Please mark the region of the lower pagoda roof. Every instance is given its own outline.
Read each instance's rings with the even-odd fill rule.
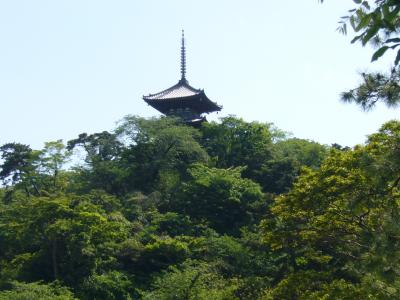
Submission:
[[[208,113],[216,111],[220,111],[223,107],[212,101],[205,95],[204,90],[196,89],[189,85],[186,79],[182,78],[177,84],[167,89],[157,93],[143,96],[143,100],[147,102],[148,104],[164,114],[168,114],[172,110],[188,108],[200,114],[203,113]]]

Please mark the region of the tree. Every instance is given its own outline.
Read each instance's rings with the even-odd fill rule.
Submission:
[[[271,210],[274,217],[263,222],[266,240],[276,255],[281,257],[285,263],[282,267],[284,276],[272,294],[277,299],[284,298],[279,290],[298,297],[310,293],[320,293],[322,289],[329,289],[339,283],[335,280],[343,280],[342,289],[348,284],[354,284],[354,293],[367,290],[374,298],[389,299],[400,296],[398,275],[400,262],[400,227],[397,222],[400,212],[399,202],[400,164],[400,122],[392,121],[383,125],[379,132],[370,136],[366,146],[358,146],[353,150],[344,151],[332,150],[329,156],[318,170],[305,169],[290,192],[277,198]],[[299,280],[306,283],[301,287],[294,282]],[[315,285],[306,284],[307,280]],[[315,286],[317,275],[319,282]]]
[[[291,188],[293,183],[299,174],[302,167],[306,166],[315,169],[319,168],[322,162],[325,158],[328,152],[328,148],[315,142],[294,138],[280,140],[274,144],[272,149],[273,158],[264,163],[261,170],[258,175],[257,181],[262,185],[264,192],[279,194],[287,192]]]
[[[61,177],[63,177],[63,166],[68,162],[70,157],[72,153],[69,151],[67,151],[65,146],[61,140],[56,140],[58,141],[46,142],[44,148],[39,153],[38,166],[41,173],[50,176],[50,185],[48,189],[56,190],[61,188],[65,188],[66,182],[62,182]]]
[[[118,155],[120,151],[122,144],[118,141],[117,136],[113,134],[106,131],[100,133],[96,133],[89,135],[85,133],[80,134],[77,139],[72,140],[68,141],[67,149],[71,150],[78,146],[83,147],[87,154],[86,158],[86,162],[92,165],[99,161],[110,161],[115,159]]]
[[[149,192],[155,189],[163,191],[166,195],[169,190],[173,189],[178,185],[179,181],[187,175],[187,169],[192,163],[201,162],[206,163],[208,160],[208,156],[204,149],[199,145],[200,131],[181,123],[178,119],[163,117],[159,119],[154,118],[149,120],[134,116],[127,116],[116,130],[116,132],[120,138],[126,141],[129,145],[122,155],[122,163],[128,169],[129,175],[128,179],[132,185],[144,192]]]
[[[304,166],[309,167],[315,169],[319,168],[328,153],[328,147],[315,142],[303,139],[293,138],[280,141],[274,144],[274,149],[275,157],[282,158],[286,158],[292,160],[296,167],[299,168]]]
[[[39,156],[39,152],[33,150],[27,145],[16,143],[7,143],[0,147],[1,158],[3,161],[0,172],[0,178],[3,182],[4,185],[16,184],[20,183],[28,196],[33,192],[38,196],[40,193],[36,176],[35,178],[36,168],[35,164]]]
[[[0,300],[28,300],[32,299],[49,300],[77,300],[69,289],[56,283],[50,284],[46,284],[38,282],[30,283],[13,282],[10,288],[0,291]]]
[[[234,300],[238,299],[235,294],[237,287],[235,280],[227,280],[214,271],[213,271],[211,266],[203,263],[198,263],[189,260],[179,266],[173,266],[154,279],[152,291],[145,293],[144,299],[158,299],[162,300],[177,299],[185,299],[189,300],[194,299],[213,299],[217,300],[230,299]]]
[[[376,103],[380,101],[390,107],[397,107],[400,103],[400,88],[399,84],[400,74],[400,69],[398,65],[400,61],[400,41],[399,34],[400,24],[399,20],[400,4],[397,0],[376,0],[372,1],[358,0],[352,0],[358,6],[348,11],[348,15],[341,17],[339,30],[346,35],[349,24],[356,34],[352,40],[352,43],[361,42],[363,46],[370,44],[378,48],[372,56],[371,61],[375,61],[385,54],[389,50],[396,50],[397,54],[394,62],[394,66],[388,74],[376,72],[372,73],[362,73],[362,83],[357,87],[341,94],[342,101],[349,102],[353,102],[361,106],[364,110],[368,110],[374,107]]]
[[[117,244],[126,239],[130,228],[129,222],[117,212],[106,212],[99,206],[92,203],[83,197],[58,195],[57,197],[33,197],[28,201],[24,199],[11,203],[7,208],[0,212],[0,238],[2,242],[0,249],[2,269],[0,273],[0,280],[21,280],[34,281],[41,280],[50,281],[58,279],[70,285],[76,285],[81,280],[96,271],[104,271],[115,259]]]
[[[129,277],[125,274],[117,271],[112,271],[102,274],[94,274],[89,277],[83,282],[80,293],[81,299],[89,299],[87,300],[96,299],[123,300],[128,300],[135,299],[139,298],[138,293],[133,286],[132,282]]]
[[[78,148],[82,148],[86,153],[85,160],[86,164],[77,168],[78,174],[75,187],[79,192],[87,192],[93,189],[102,189],[109,193],[118,195],[126,193],[127,188],[124,184],[126,173],[123,167],[119,166],[119,162],[123,145],[115,134],[105,131],[89,135],[85,133],[80,134],[77,139],[70,140],[67,144],[67,149],[72,150]]]
[[[215,160],[215,166],[219,168],[226,168],[242,166],[246,166],[246,170],[243,171],[245,177],[254,178],[256,173],[261,169],[263,163],[271,158],[272,144],[273,135],[271,131],[272,125],[255,122],[250,123],[233,116],[229,116],[221,119],[221,123],[212,122],[203,124],[201,130],[203,134],[202,144],[209,154]]]
[[[258,218],[263,213],[260,209],[263,205],[265,201],[259,185],[248,179],[241,178],[241,173],[244,168],[234,168],[226,169],[210,168],[200,164],[192,166],[189,170],[190,179],[182,184],[181,190],[171,204],[171,209],[182,213],[189,216],[193,221],[200,222],[204,222],[220,233],[238,234],[241,226],[254,224]]]

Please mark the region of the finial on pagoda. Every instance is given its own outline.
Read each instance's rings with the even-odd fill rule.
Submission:
[[[181,51],[181,81],[186,81],[186,76],[185,78],[186,70],[186,52],[185,45],[184,30],[182,30],[182,34]]]

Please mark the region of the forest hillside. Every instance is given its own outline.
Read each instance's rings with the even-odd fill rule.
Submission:
[[[112,132],[82,134],[65,144],[60,141],[46,143],[43,149],[32,149],[27,145],[12,143],[1,146],[0,233],[0,299],[368,299],[392,299],[399,295],[399,242],[400,122],[392,121],[384,124],[378,132],[369,136],[365,144],[352,149],[335,144],[329,146],[291,137],[271,124],[248,122],[233,116],[205,124],[197,130],[171,118],[146,119],[127,115]]]

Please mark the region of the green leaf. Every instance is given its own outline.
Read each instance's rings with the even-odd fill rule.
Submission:
[[[375,25],[371,27],[371,28],[367,30],[365,35],[363,36],[362,40],[362,44],[365,45],[366,45],[371,38],[376,35],[380,28],[380,26],[379,26],[375,24]]]
[[[397,65],[398,65],[398,64],[400,61],[400,49],[397,53],[394,64]]]
[[[362,5],[368,10],[370,10],[370,6],[368,2],[369,1],[363,1]]]
[[[400,43],[400,38],[392,38],[387,40],[386,39],[385,43]]]
[[[355,43],[357,41],[362,38],[362,35],[357,35],[359,36],[355,36],[351,41],[351,43]]]
[[[368,15],[364,15],[360,20],[359,24],[354,29],[356,32],[368,26],[371,20],[372,17],[369,13]]]
[[[372,57],[371,62],[375,61],[383,55],[389,48],[388,46],[384,46],[382,47],[375,52]]]

